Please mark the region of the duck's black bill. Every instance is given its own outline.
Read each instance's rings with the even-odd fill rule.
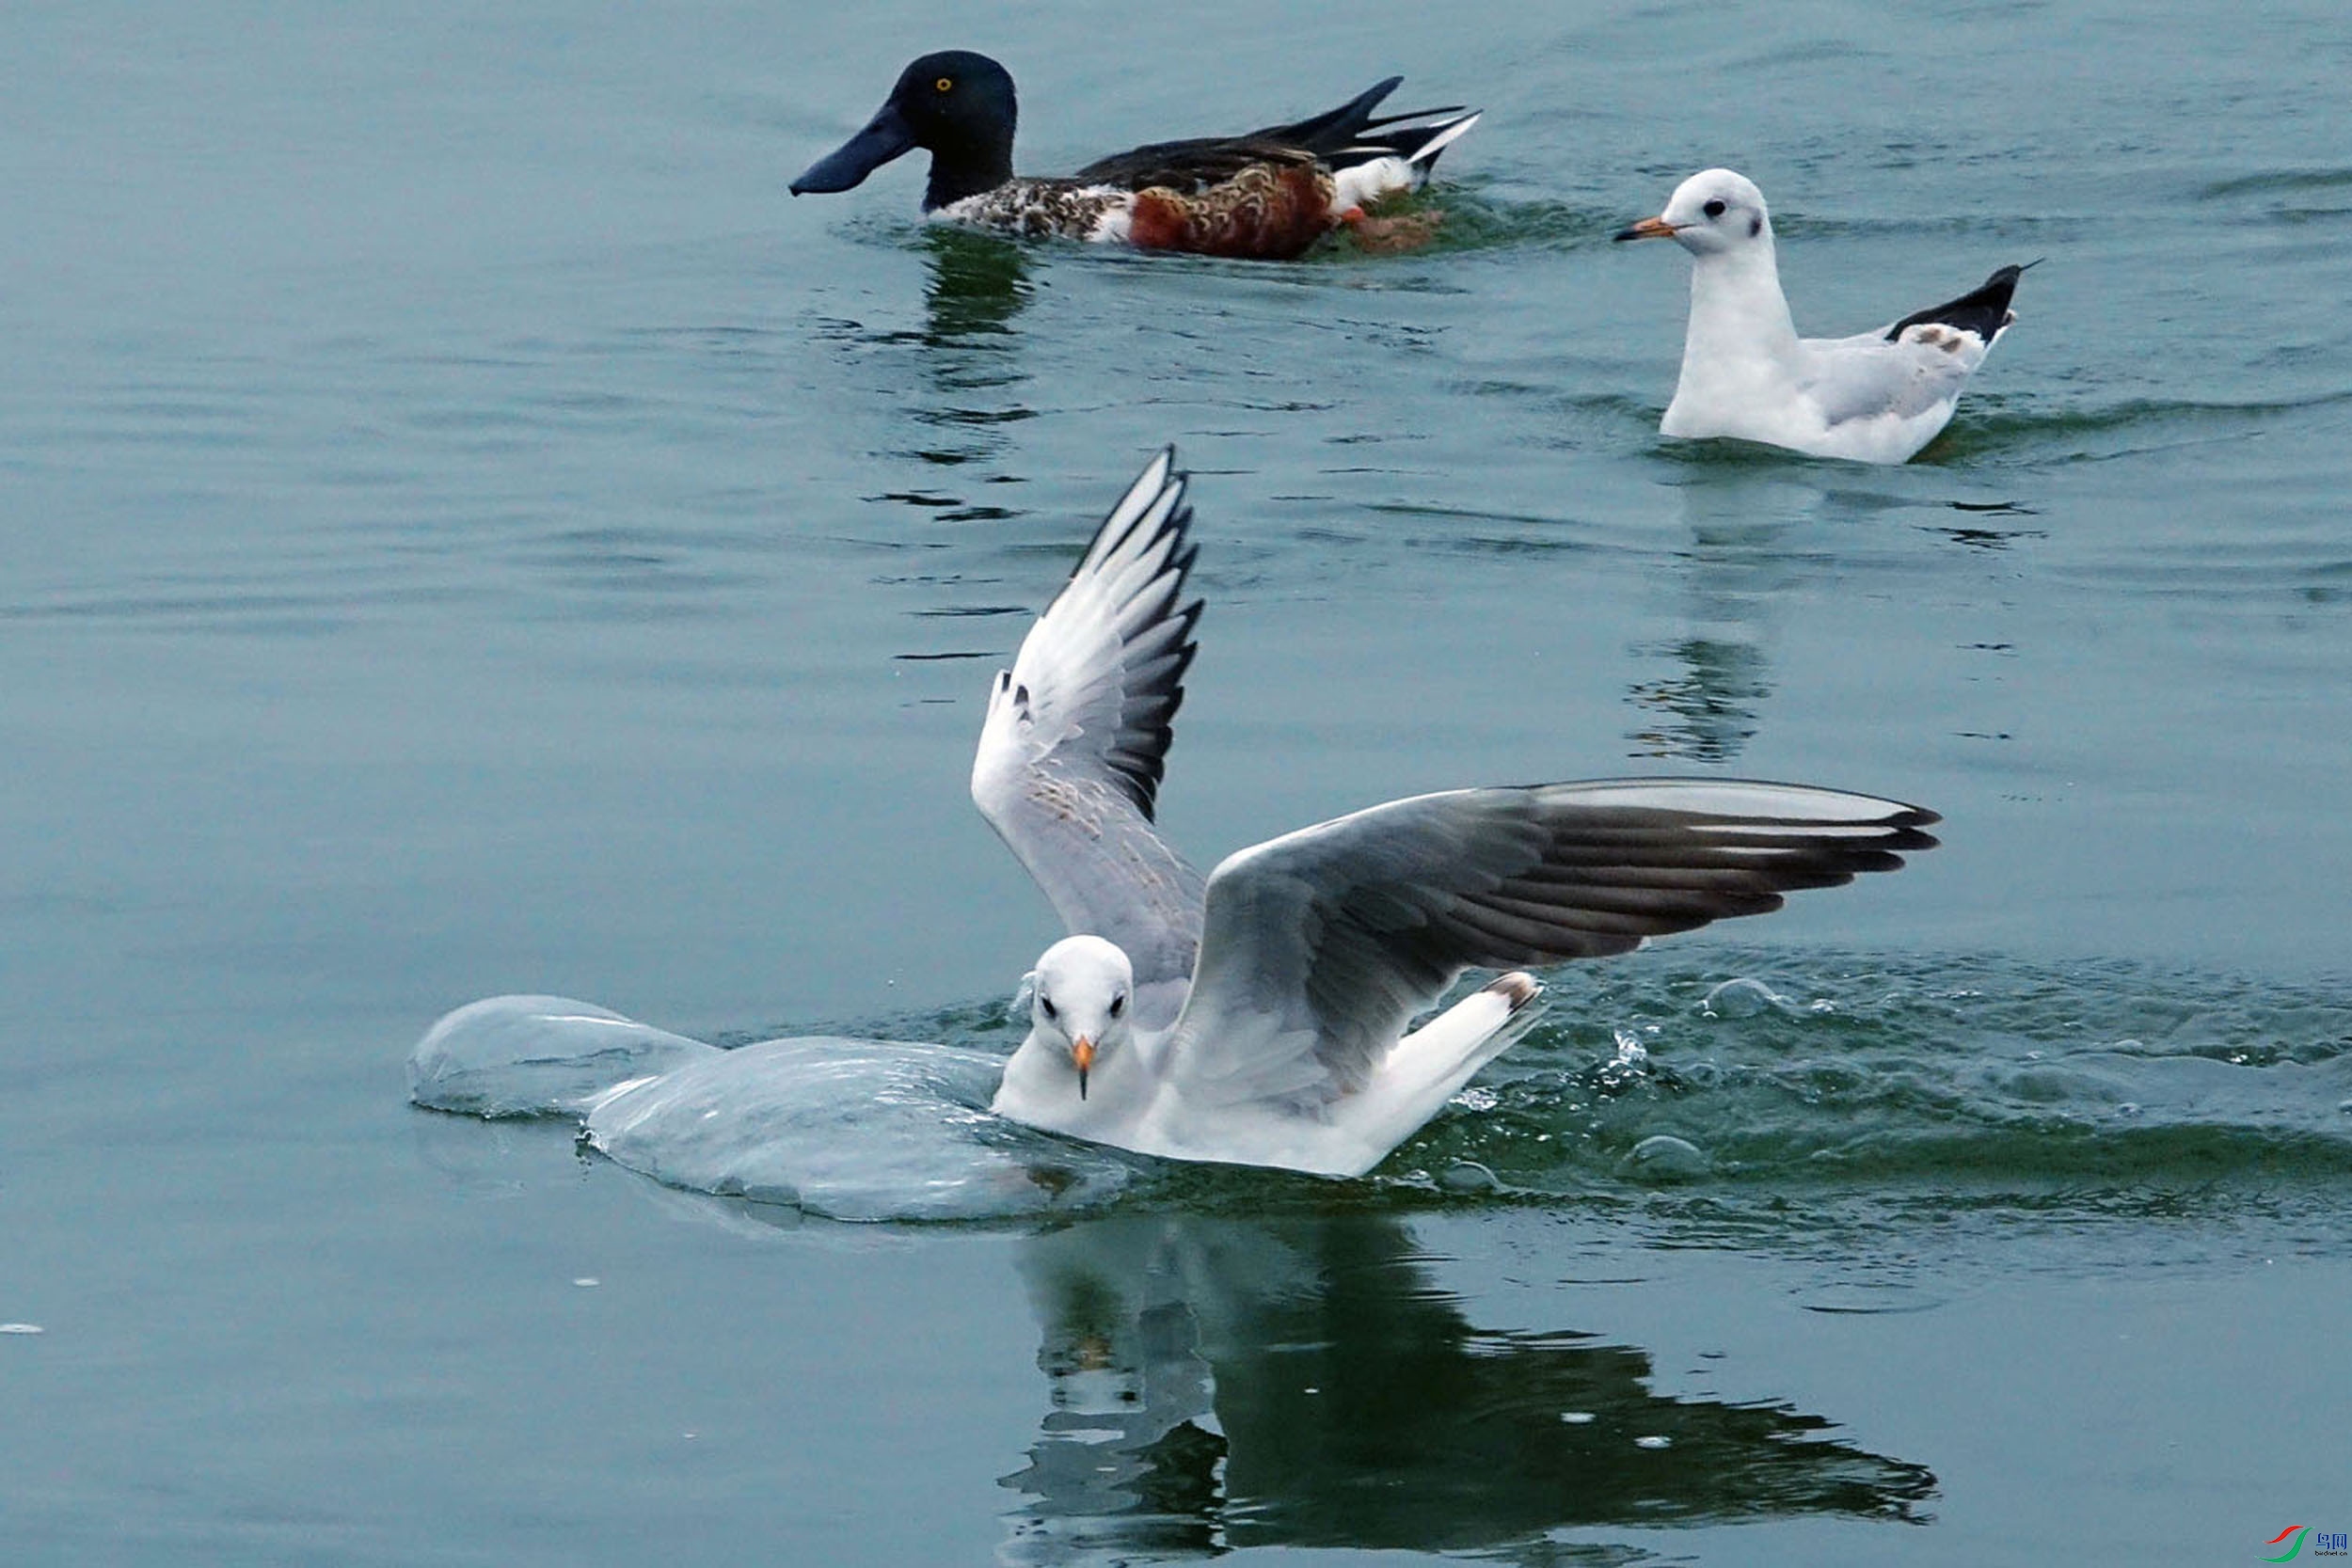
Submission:
[[[879,167],[916,147],[914,134],[894,105],[885,105],[870,122],[840,148],[810,166],[788,186],[792,195],[838,193],[854,188]]]

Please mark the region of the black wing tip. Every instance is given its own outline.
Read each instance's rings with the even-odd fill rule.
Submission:
[[[1995,269],[1977,290],[1963,297],[1963,301],[1997,294],[2005,307],[2024,273],[2046,261],[2047,257],[2039,257],[2027,262],[2005,264]]]
[[[1835,818],[1781,817],[1770,819],[1774,826],[1801,828],[1810,823],[1827,829],[1878,828],[1887,832],[1892,847],[1921,849],[1936,847],[1941,840],[1922,831],[1945,820],[1937,810],[1884,797],[1849,795],[1851,799],[1890,808],[1881,816]],[[1810,790],[1819,793],[1845,793],[1821,786],[1748,778],[1703,779],[1647,778],[1633,776],[1621,779],[1548,782],[1530,784],[1489,786],[1501,793],[1537,794],[1555,789],[1578,790],[1592,784],[1623,784],[1629,785],[1695,784],[1751,786],[1765,789]],[[1619,808],[1644,814],[1679,808]]]
[[[1150,537],[1152,544],[1164,538],[1173,542],[1163,567],[1142,594],[1162,594],[1165,607],[1152,625],[1177,626],[1179,642],[1155,678],[1128,691],[1128,716],[1121,721],[1120,742],[1109,761],[1112,775],[1146,822],[1156,822],[1156,793],[1166,775],[1166,753],[1173,742],[1172,721],[1184,702],[1184,681],[1199,651],[1195,628],[1205,609],[1204,597],[1182,598],[1200,547],[1188,535],[1195,515],[1186,494],[1191,474],[1180,465],[1176,445],[1169,441],[1156,451],[1115,505],[1073,573],[1073,580],[1100,557],[1125,546],[1162,496],[1173,491],[1176,499]],[[1143,477],[1164,460],[1168,467],[1161,488],[1115,538],[1106,534],[1109,523]],[[1136,704],[1145,705],[1143,715],[1136,712]]]
[[[1938,325],[1976,333],[1988,345],[2009,325],[2010,303],[2022,274],[2047,258],[2036,258],[2032,262],[2006,264],[1994,270],[1981,286],[1959,297],[1904,317],[1887,329],[1883,341],[1899,341],[1905,331],[1916,326]]]
[[[1942,842],[1940,837],[1924,830],[1943,822],[1942,814],[1928,808],[1906,805],[1902,810],[1884,818],[1881,824],[1886,832],[1880,844],[1891,851],[1920,852],[1939,847]]]
[[[1184,499],[1192,477],[1189,469],[1183,466],[1176,445],[1171,441],[1164,444],[1147,462],[1143,469],[1138,472],[1138,479],[1154,466],[1164,462],[1167,466],[1167,476],[1162,486],[1163,493],[1173,491],[1178,497],[1177,506],[1171,511],[1171,523],[1176,513],[1182,513],[1187,521],[1189,517],[1189,505]]]
[[[1176,499],[1156,532],[1171,534],[1183,542],[1194,516],[1187,496],[1191,472],[1179,465],[1175,444],[1168,443],[1152,454],[1103,517],[1094,533],[1071,568],[1069,580],[1074,581],[1104,556],[1120,547],[1152,508],[1149,502],[1137,512],[1136,516],[1114,536],[1110,531],[1114,519],[1147,474],[1164,460],[1168,464],[1168,473],[1154,498],[1173,491]],[[1179,582],[1189,563],[1189,556],[1177,563]]]

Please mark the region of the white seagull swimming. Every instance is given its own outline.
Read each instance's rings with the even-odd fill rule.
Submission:
[[[1458,790],[1397,800],[1283,835],[1227,857],[1205,881],[1153,830],[1153,812],[1201,602],[1184,600],[1190,512],[1171,449],[1157,455],[1106,518],[1069,579],[993,685],[972,775],[974,800],[1046,894],[1071,935],[1043,953],[1031,978],[1031,1031],[1008,1063],[992,1109],[1033,1127],[1154,1155],[1352,1177],[1375,1166],[1532,1022],[1540,984],[1514,971],[1407,1033],[1464,971],[1628,953],[1651,936],[1779,908],[1785,891],[1841,884],[1932,846],[1935,813],[1900,802],[1801,785],[1711,780],[1626,780]]]
[[[1799,339],[1778,278],[1771,217],[1759,188],[1735,171],[1715,167],[1692,176],[1678,186],[1663,212],[1616,232],[1615,241],[1671,237],[1693,257],[1691,311],[1677,388],[1659,428],[1669,437],[1741,437],[1815,455],[1881,463],[1906,462],[1945,428],[1968,380],[2014,317],[2009,307],[2023,265],[2004,265],[1967,295],[1909,315],[1873,332],[1839,339]]]

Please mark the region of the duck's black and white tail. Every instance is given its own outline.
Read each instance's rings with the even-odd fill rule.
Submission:
[[[1455,105],[1367,121],[1352,140],[1324,155],[1335,173],[1334,211],[1367,208],[1391,197],[1418,189],[1427,182],[1438,155],[1475,125],[1484,112]]]
[[[1476,124],[1484,112],[1454,105],[1368,121],[1363,130],[1376,134],[1357,135],[1352,144],[1332,158],[1335,166],[1344,167],[1351,162],[1388,156],[1402,157],[1416,172],[1417,182],[1426,179],[1438,156]]]
[[[1310,150],[1337,172],[1394,159],[1405,166],[1403,184],[1417,185],[1425,180],[1438,154],[1475,124],[1483,112],[1454,104],[1378,117],[1373,113],[1402,83],[1402,76],[1391,76],[1373,86],[1349,103],[1301,121],[1256,132],[1244,140]],[[1382,182],[1389,189],[1403,188],[1396,178]]]

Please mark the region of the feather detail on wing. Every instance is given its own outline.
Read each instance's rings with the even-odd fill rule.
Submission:
[[[1828,430],[1851,422],[1885,420],[1903,421],[1951,405],[1985,356],[1985,345],[1976,338],[1942,327],[1914,327],[1911,336],[1890,342],[1876,333],[1832,341],[1807,341],[1804,346],[1814,351],[1810,373],[1801,376],[1797,388],[1811,401]]]
[[[1337,170],[1373,160],[1395,157],[1409,159],[1423,175],[1438,151],[1470,128],[1479,116],[1455,104],[1374,119],[1373,112],[1404,80],[1391,75],[1346,103],[1297,122],[1272,126],[1236,136],[1189,138],[1151,144],[1096,160],[1075,172],[1075,180],[1137,191],[1158,187],[1191,196],[1229,182],[1252,166],[1305,163]]]
[[[1842,884],[1860,873],[1897,869],[1900,852],[1932,847],[1934,813],[1899,802],[1804,786],[1712,781],[1633,780],[1447,792],[1397,801],[1283,836],[1231,856],[1211,876],[1200,954],[1191,995],[1166,1048],[1166,1069],[1188,1102],[1201,1106],[1282,1098],[1305,1109],[1359,1089],[1404,1031],[1467,968],[1535,964],[1628,952],[1650,937],[1779,908],[1786,891]]]
[[[1228,182],[1252,167],[1297,166],[1312,170],[1321,161],[1310,150],[1249,138],[1203,138],[1193,140],[1153,144],[1090,163],[1072,177],[1077,181],[1136,191],[1161,187],[1189,197]]]
[[[1101,934],[1125,950],[1135,967],[1140,1024],[1166,1023],[1191,972],[1200,922],[1201,879],[1153,832],[1152,818],[1184,675],[1197,649],[1192,635],[1201,603],[1182,601],[1195,549],[1185,539],[1191,515],[1171,448],[1157,455],[1104,520],[1064,588],[1025,636],[1011,670],[996,676],[971,777],[974,801],[1051,900],[1071,934]]]

